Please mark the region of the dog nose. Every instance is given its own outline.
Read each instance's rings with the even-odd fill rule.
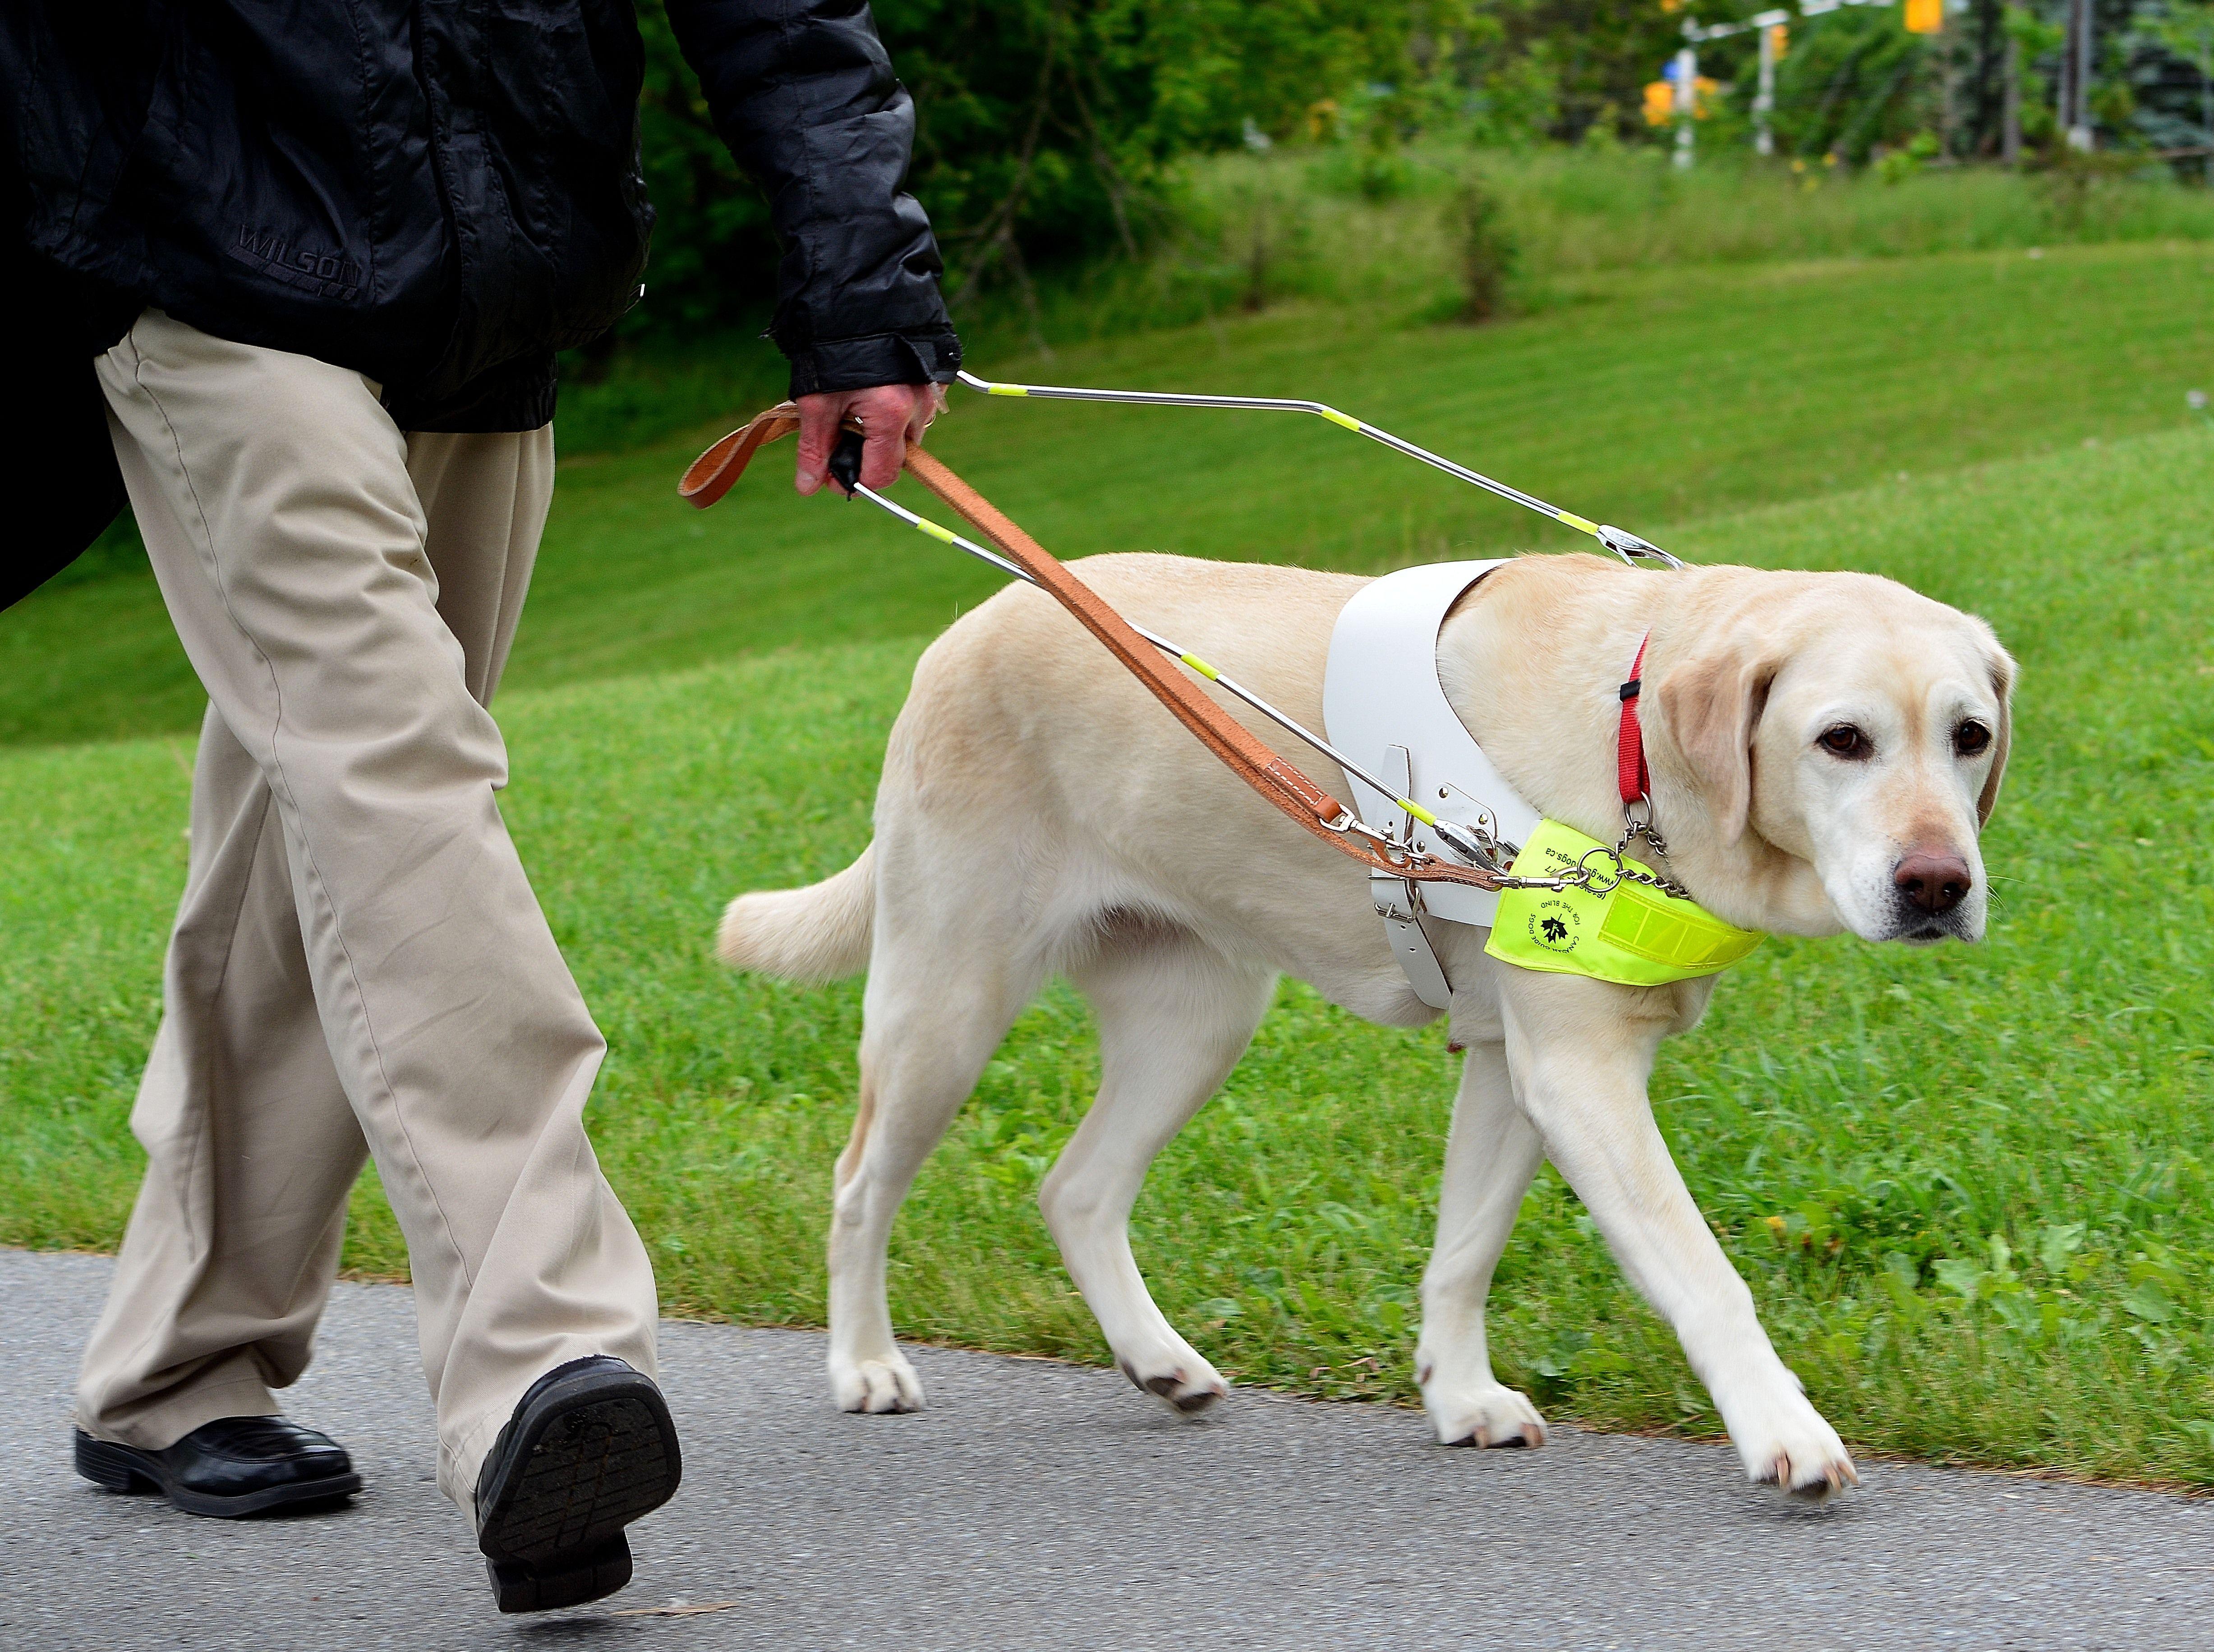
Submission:
[[[1894,884],[1906,901],[1933,915],[1955,908],[1972,887],[1973,878],[1964,859],[1949,850],[1917,849],[1909,854],[1894,869]]]

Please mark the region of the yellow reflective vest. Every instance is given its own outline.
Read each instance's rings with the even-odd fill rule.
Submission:
[[[1764,937],[1727,923],[1691,901],[1624,880],[1602,896],[1581,888],[1509,890],[1502,894],[1485,951],[1515,966],[1550,973],[1575,974],[1628,986],[1655,986],[1715,974],[1753,951]],[[1606,844],[1548,818],[1530,835],[1512,870],[1521,876],[1557,876],[1573,868],[1593,849],[1603,852],[1591,863],[1595,870],[1612,867]],[[1651,869],[1634,860],[1624,860],[1629,868],[1650,873]]]

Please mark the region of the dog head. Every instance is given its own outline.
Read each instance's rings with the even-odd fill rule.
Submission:
[[[1650,700],[1691,814],[1704,817],[1686,848],[1716,865],[1702,887],[1744,890],[1752,909],[1724,915],[1782,933],[1817,933],[1844,927],[1865,939],[1924,943],[1982,938],[1988,893],[1977,836],[1996,805],[2010,742],[2015,665],[1985,622],[1879,578],[1844,574],[1779,576],[1716,570],[1716,590],[1697,593],[1673,621]]]

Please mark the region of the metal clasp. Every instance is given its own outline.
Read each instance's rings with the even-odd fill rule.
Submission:
[[[1611,850],[1599,844],[1579,858],[1575,865],[1578,887],[1594,896],[1603,896],[1610,893],[1624,881],[1626,868],[1624,857],[1619,850]],[[1594,855],[1605,856],[1612,864],[1612,872],[1594,872],[1587,864]]]
[[[1643,538],[1615,527],[1602,525],[1596,529],[1596,536],[1603,545],[1630,566],[1636,566],[1641,560],[1654,561],[1671,569],[1680,569],[1685,566],[1679,559]]]

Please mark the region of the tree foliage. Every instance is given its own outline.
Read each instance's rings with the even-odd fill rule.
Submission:
[[[1368,173],[1387,177],[1393,148],[1418,133],[1455,132],[1478,144],[1649,141],[1640,95],[1679,44],[1686,0],[876,0],[876,16],[897,70],[915,96],[920,124],[911,184],[937,226],[957,309],[994,286],[1028,294],[1034,269],[1140,250],[1165,226],[1177,162],[1191,154],[1297,140],[1360,145]],[[1884,150],[1930,153],[1943,125],[1959,157],[1997,154],[2009,39],[2024,45],[2025,129],[2044,141],[2063,0],[1969,0],[1939,40],[1905,34],[1896,7],[1850,8],[1795,26],[1779,76],[1776,130],[1783,155],[1862,163]],[[659,213],[647,303],[629,328],[684,328],[759,314],[772,298],[775,262],[764,202],[723,150],[657,0],[642,0],[647,61],[643,138],[648,185]],[[2094,108],[2106,144],[2145,148],[2205,142],[2201,111],[2209,0],[2095,0],[2101,52]],[[1702,49],[1700,72],[1735,85],[1708,141],[1742,142],[1755,37],[1748,33]],[[1766,0],[1688,0],[1691,14],[1710,23],[1749,15]]]
[[[1468,0],[878,0],[877,21],[899,73],[915,96],[920,120],[911,185],[937,225],[955,294],[982,280],[1026,281],[1029,265],[1136,247],[1149,229],[1165,168],[1183,154],[1308,134],[1336,123],[1340,90],[1356,88],[1372,120],[1419,125],[1428,83],[1451,72],[1451,45],[1466,32]],[[652,276],[655,302],[640,323],[725,318],[757,308],[771,296],[774,264],[765,207],[723,150],[657,0],[639,8],[648,53],[643,139],[648,186],[660,214]]]

